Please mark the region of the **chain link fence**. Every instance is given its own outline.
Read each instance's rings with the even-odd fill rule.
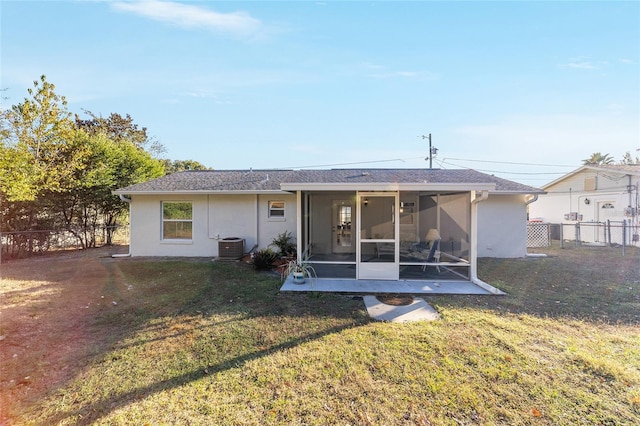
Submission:
[[[119,225],[117,226],[103,226],[69,230],[39,230],[8,232],[0,232],[0,262],[10,259],[26,258],[54,251],[103,246],[107,244],[129,244],[129,225]]]
[[[552,223],[532,222],[527,223],[527,247],[531,248],[538,247],[549,247],[555,239],[560,242],[560,246],[571,245],[579,246],[586,245],[591,246],[622,247],[623,251],[625,247],[633,246],[640,247],[639,227],[628,220],[616,221],[608,220],[604,222],[590,222],[562,223],[556,224]]]

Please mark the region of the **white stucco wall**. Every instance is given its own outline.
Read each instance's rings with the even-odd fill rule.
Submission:
[[[294,240],[297,238],[297,231],[296,224],[297,220],[296,211],[296,194],[286,194],[284,195],[258,195],[259,204],[258,239],[257,243],[260,248],[266,248],[278,234],[287,231],[291,232]],[[268,219],[268,201],[285,201],[285,216],[284,220],[278,219]],[[278,248],[272,247],[276,250]]]
[[[628,193],[628,185],[637,186],[640,181],[640,177],[634,176],[630,179],[622,173],[617,173],[613,171],[601,172],[590,170],[586,170],[569,177],[546,189],[548,194],[540,195],[538,200],[529,206],[529,218],[551,223],[575,223],[575,221],[565,219],[565,214],[574,212],[581,216],[581,221],[587,222],[592,221],[603,221],[610,220],[621,221],[630,217],[625,214],[625,208],[636,205],[635,192]],[[595,182],[596,188],[593,190],[585,186],[585,181],[589,179]],[[601,209],[603,203],[611,203],[615,208],[605,211]]]
[[[504,195],[490,194],[488,199],[478,204],[478,257],[486,257],[509,258],[524,257],[526,253],[526,218],[525,195]]]
[[[296,195],[287,193],[274,195],[187,195],[132,195],[131,216],[131,256],[217,257],[218,253],[218,238],[237,237],[245,239],[247,252],[256,243],[260,249],[267,247],[278,234],[289,230],[296,239]],[[524,195],[492,195],[478,205],[478,257],[522,257],[526,255],[526,212]],[[162,240],[162,201],[191,201],[193,208],[193,236],[191,241]],[[268,201],[285,201],[285,217],[272,219],[268,217]]]
[[[245,251],[250,250],[255,243],[261,248],[267,247],[278,234],[286,230],[291,231],[295,239],[296,225],[295,195],[290,194],[265,195],[136,195],[132,196],[131,213],[131,256],[217,257],[219,238],[237,237],[246,239]],[[192,239],[188,241],[170,240],[162,240],[162,201],[191,201],[193,210],[193,226]],[[285,217],[273,219],[268,218],[268,201],[285,201]]]
[[[639,244],[636,236],[640,227],[640,218],[630,212],[628,208],[639,206],[636,190],[640,185],[640,177],[610,170],[600,171],[586,169],[567,177],[546,188],[547,194],[541,195],[538,200],[529,206],[529,218],[555,224],[562,224],[563,238],[571,240],[577,238],[584,242],[604,243],[608,241],[619,244]],[[614,222],[613,227],[607,236],[606,221]],[[625,236],[621,227],[621,221],[626,221],[627,227]],[[579,234],[574,225],[581,221]],[[574,219],[564,216],[570,213],[575,213]]]

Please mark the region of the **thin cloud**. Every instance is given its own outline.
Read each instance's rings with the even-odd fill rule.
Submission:
[[[396,75],[404,77],[416,77],[420,75],[420,73],[411,71],[400,71],[396,72]]]
[[[111,7],[118,11],[130,13],[161,22],[187,29],[199,29],[246,38],[256,36],[262,28],[262,23],[245,12],[219,13],[202,7],[178,3],[151,0],[139,2],[118,2],[110,3]]]
[[[560,64],[561,69],[562,68],[583,69],[597,69],[597,66],[590,62],[586,61],[583,61],[579,62],[571,62],[564,64]]]
[[[220,105],[229,105],[233,103],[229,99],[223,98],[216,94],[211,93],[202,91],[192,91],[184,93],[184,96],[191,98],[206,100],[212,100],[215,104]]]
[[[364,62],[360,64],[366,71],[371,71],[368,75],[369,77],[379,79],[393,78],[398,77],[412,79],[423,79],[432,80],[437,79],[437,76],[428,72],[411,71],[403,70],[399,71],[393,70],[389,70],[386,66],[370,62]]]
[[[381,79],[398,78],[402,78],[411,80],[424,81],[434,81],[439,79],[438,75],[430,72],[408,71],[391,71],[387,72],[373,73],[368,74],[368,78]]]
[[[609,66],[610,62],[605,60],[595,61],[588,57],[573,57],[568,59],[567,63],[557,64],[561,68],[579,69],[586,70],[593,70],[605,68]],[[625,60],[621,60],[622,63]]]
[[[363,65],[362,66],[368,69],[383,69],[386,68],[382,65],[377,64],[369,62],[365,62],[361,64]]]
[[[173,104],[178,104],[181,102],[177,99],[173,98],[167,98],[169,99],[165,99],[161,100],[161,103],[166,104],[175,105]]]

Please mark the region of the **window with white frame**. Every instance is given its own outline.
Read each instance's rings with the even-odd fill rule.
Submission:
[[[285,221],[285,201],[268,201],[268,216],[270,220],[279,221]]]
[[[162,240],[192,240],[192,203],[188,201],[164,201],[162,204]]]

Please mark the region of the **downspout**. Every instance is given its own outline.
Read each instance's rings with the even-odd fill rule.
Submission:
[[[260,196],[257,192],[255,195],[255,243],[254,245],[248,253],[252,253],[254,249],[258,248],[259,246],[259,237],[260,227],[259,223],[260,219],[260,209],[259,211],[260,203]]]
[[[470,255],[470,279],[472,283],[486,290],[492,294],[499,295],[505,294],[503,292],[479,279],[477,275],[477,241],[478,227],[477,223],[478,217],[477,211],[478,207],[478,203],[484,201],[488,198],[489,194],[487,190],[482,190],[479,197],[475,192],[475,197],[471,202],[471,238],[473,242],[470,247],[471,252]]]
[[[526,217],[527,220],[530,220],[529,213],[527,206],[538,200],[539,195],[537,194],[533,194],[532,198],[529,198],[531,199],[525,201]]]
[[[128,252],[123,254],[114,254],[110,257],[115,258],[119,258],[130,257],[131,255],[131,234],[132,236],[131,229],[131,202],[132,202],[131,198],[128,198],[122,194],[119,194],[119,199],[129,204],[130,229],[130,239]]]
[[[525,205],[528,205],[538,200],[539,196],[539,194],[533,194],[533,197],[527,201],[526,200]]]

